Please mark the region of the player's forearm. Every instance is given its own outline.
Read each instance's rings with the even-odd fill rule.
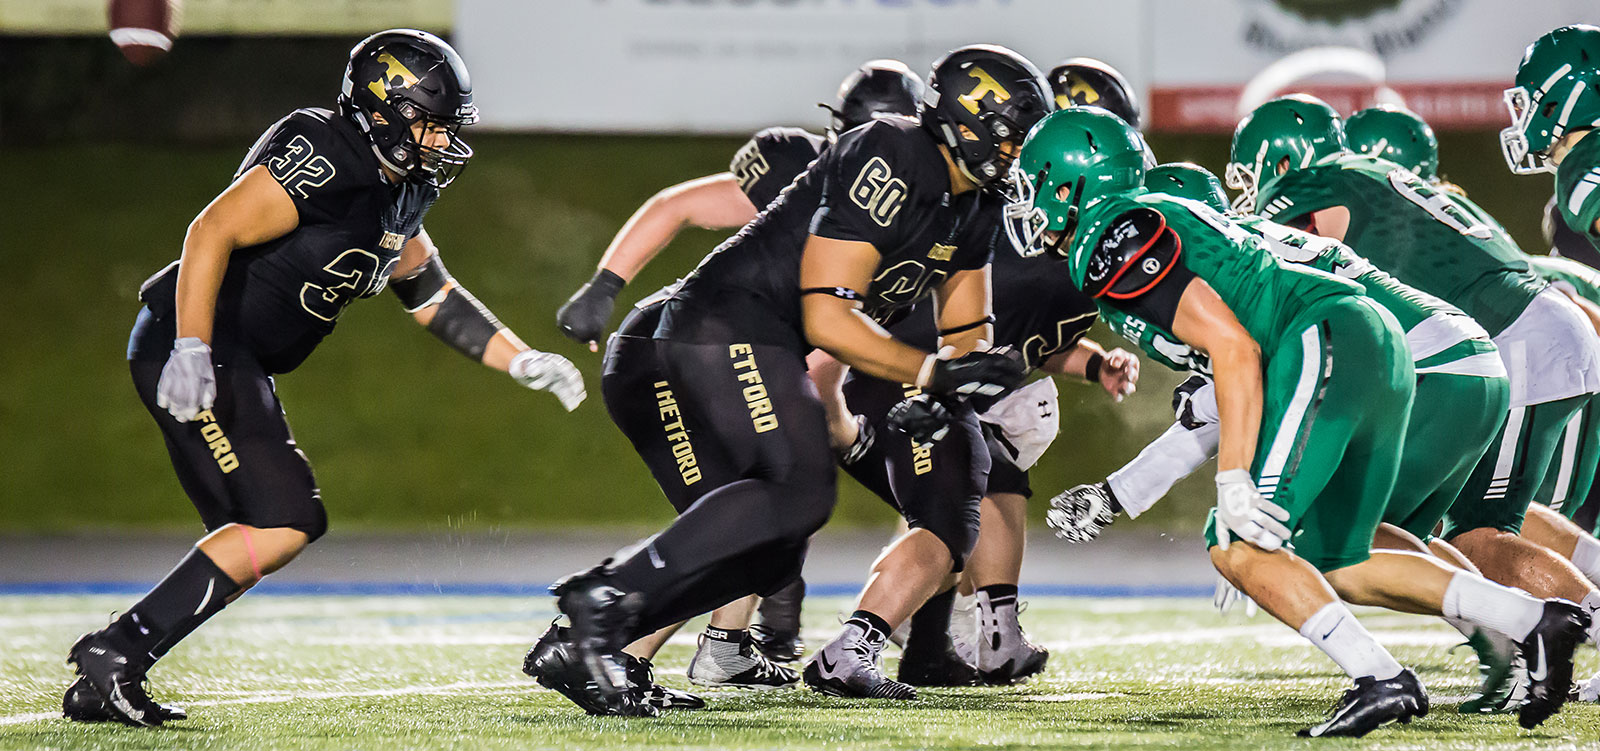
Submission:
[[[194,337],[211,344],[216,304],[233,246],[230,242],[209,232],[202,221],[198,219],[191,225],[185,240],[178,272],[175,301],[177,338]]]
[[[832,300],[808,300],[803,303],[806,335],[810,342],[850,367],[872,376],[901,383],[917,383],[929,353],[899,341],[859,311],[838,305]]]
[[[1086,379],[1088,362],[1097,355],[1103,358],[1106,352],[1096,341],[1081,338],[1070,350],[1049,357],[1041,369],[1048,373],[1059,375],[1068,375]]]
[[[1217,451],[1218,425],[1208,423],[1191,430],[1182,424],[1175,424],[1148,445],[1132,460],[1109,476],[1106,481],[1119,503],[1132,519],[1151,508],[1167,494],[1175,484],[1202,466]]]
[[[724,229],[742,226],[756,215],[757,210],[744,195],[731,175],[723,173],[675,185],[658,192],[637,210],[613,239],[597,266],[630,281],[685,228],[691,225],[714,229]]]
[[[945,347],[950,347],[954,349],[953,356],[959,356],[979,349],[981,345],[988,345],[993,343],[994,335],[992,324],[985,324],[974,328],[967,329],[957,333],[941,335],[940,340],[941,349]]]
[[[1221,427],[1218,472],[1237,469],[1249,470],[1253,462],[1261,421],[1263,397],[1263,386],[1259,348],[1252,339],[1230,339],[1224,346],[1215,346],[1209,354],[1212,361]]]
[[[412,311],[414,319],[442,342],[468,358],[499,370],[506,371],[513,356],[527,347],[495,317],[491,311],[466,289],[450,278],[436,293],[436,299]]]

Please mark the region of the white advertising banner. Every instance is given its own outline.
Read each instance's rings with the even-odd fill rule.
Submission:
[[[458,0],[454,39],[474,70],[475,91],[488,128],[536,130],[742,132],[777,124],[820,127],[826,116],[814,104],[831,100],[838,82],[859,63],[878,57],[899,58],[920,72],[951,47],[980,41],[1008,45],[1047,69],[1062,59],[1080,55],[1101,58],[1122,70],[1146,99],[1152,128],[1163,130],[1229,130],[1236,121],[1240,97],[1254,78],[1287,55],[1302,54],[1256,82],[1270,96],[1287,88],[1311,88],[1345,110],[1370,100],[1379,79],[1439,127],[1497,127],[1505,116],[1498,100],[1525,46],[1540,34],[1566,22],[1600,22],[1600,0],[1544,0],[1535,3],[1500,0]],[[1333,53],[1304,52],[1337,47]]]
[[[1139,80],[1143,65],[1132,30],[1144,26],[1141,2],[1091,0],[459,0],[454,40],[473,70],[475,95],[487,127],[550,130],[746,132],[776,124],[821,127],[827,116],[814,105],[832,101],[840,81],[859,64],[873,58],[898,58],[922,74],[943,51],[969,43],[985,42],[1009,45],[1045,68],[1071,55],[1099,56]],[[1103,32],[1128,28],[1126,35]]]

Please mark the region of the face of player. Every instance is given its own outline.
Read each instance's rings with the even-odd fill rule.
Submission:
[[[1550,162],[1555,165],[1560,165],[1567,153],[1585,136],[1591,131],[1587,130],[1580,130],[1566,133],[1559,139],[1554,142],[1549,149]]]
[[[419,120],[410,125],[413,138],[422,146],[433,149],[442,150],[449,146],[453,137],[452,129],[444,124]]]

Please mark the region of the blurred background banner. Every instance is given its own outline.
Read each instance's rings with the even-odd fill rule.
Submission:
[[[1308,49],[1333,48],[1366,54],[1315,55],[1286,70],[1285,85],[1308,83],[1351,105],[1371,103],[1362,91],[1383,78],[1437,128],[1496,127],[1504,113],[1499,100],[1525,44],[1542,32],[1579,18],[1600,16],[1595,0],[1511,3],[1498,0],[799,0],[459,0],[456,33],[464,54],[475,63],[486,125],[498,129],[741,132],[774,122],[804,122],[846,69],[867,58],[895,56],[920,71],[950,47],[977,39],[1011,46],[1046,69],[1067,56],[1096,56],[1120,68],[1150,99],[1153,129],[1229,131],[1237,121],[1238,99],[1254,76],[1283,56]]]
[[[449,32],[456,14],[453,0],[180,0],[180,31],[190,35],[365,35],[376,29],[401,26],[423,28],[442,34]],[[0,33],[39,35],[100,35],[106,32],[107,0],[0,0]]]

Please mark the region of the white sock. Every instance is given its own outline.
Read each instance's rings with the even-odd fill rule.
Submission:
[[[1329,656],[1352,678],[1371,677],[1381,680],[1387,680],[1400,674],[1402,667],[1370,634],[1342,603],[1336,601],[1328,604],[1305,622],[1299,630],[1301,634]]]
[[[1443,620],[1457,630],[1464,636],[1470,639],[1479,630],[1478,627],[1462,619],[1453,617],[1445,616]]]
[[[1209,424],[1192,431],[1179,424],[1174,424],[1125,465],[1106,478],[1120,506],[1133,518],[1148,510],[1164,497],[1173,485],[1193,472],[1215,453],[1220,439],[1220,426]]]
[[[1452,577],[1443,598],[1443,614],[1448,618],[1458,618],[1505,634],[1518,642],[1525,640],[1542,618],[1544,603],[1523,591],[1502,586],[1470,572],[1458,571]]]
[[[1580,605],[1591,617],[1591,624],[1588,630],[1589,637],[1591,642],[1600,645],[1600,623],[1595,622],[1600,616],[1600,591],[1591,590],[1583,599]]]
[[[1593,583],[1600,584],[1600,541],[1586,533],[1579,537],[1571,558],[1572,563]]]

